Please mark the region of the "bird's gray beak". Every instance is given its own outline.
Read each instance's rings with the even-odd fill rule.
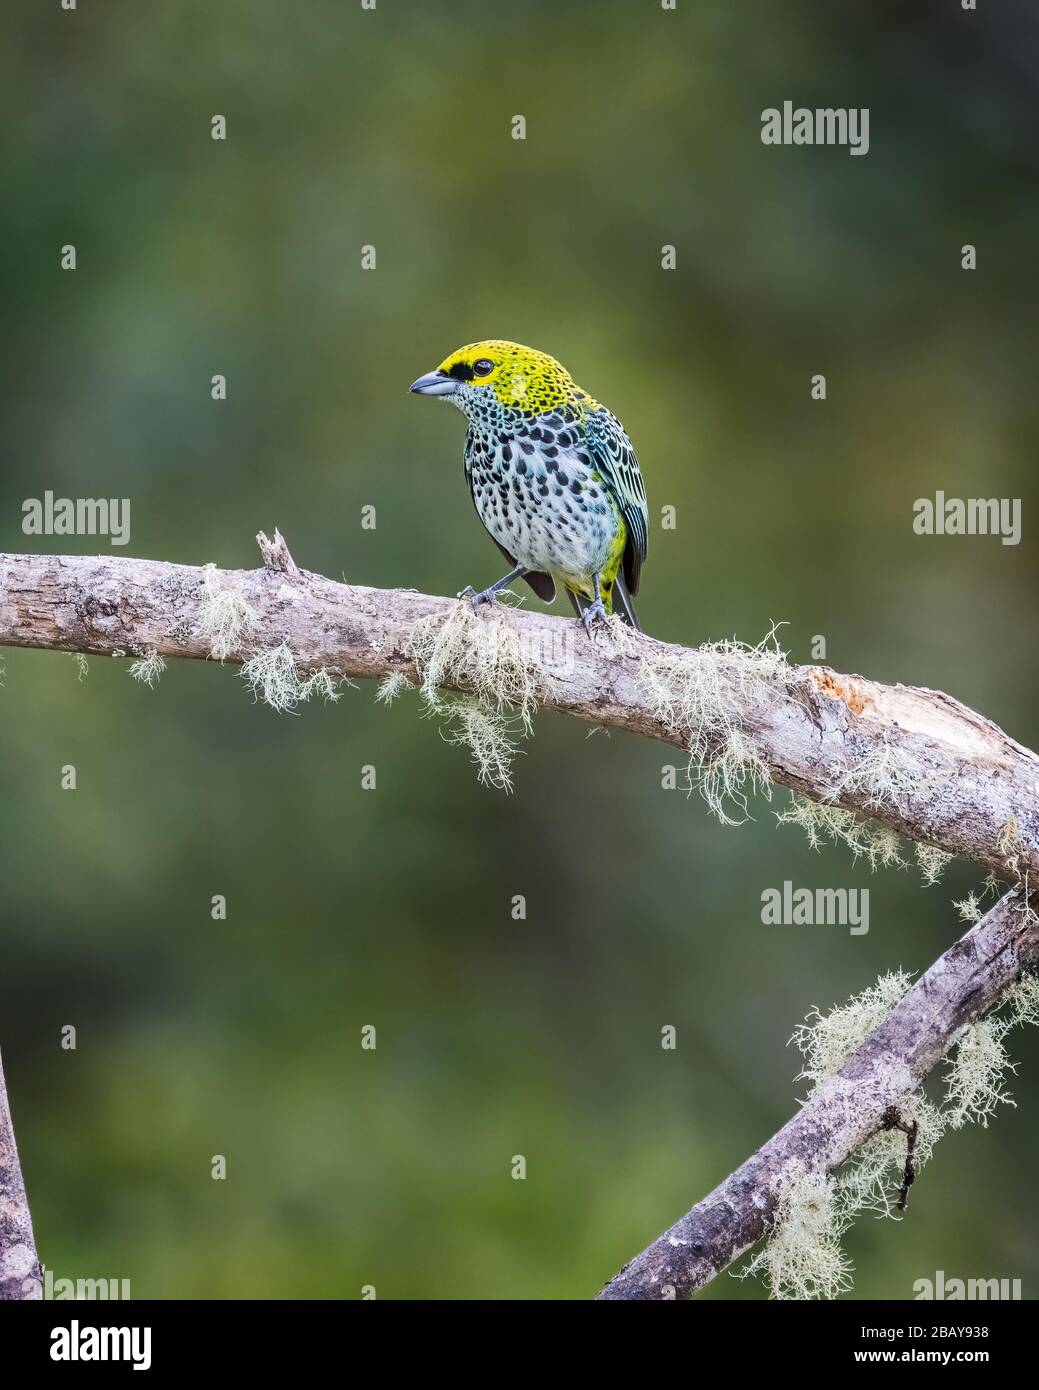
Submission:
[[[413,382],[409,388],[410,392],[430,396],[448,396],[453,394],[457,391],[459,383],[453,378],[438,370],[426,374]]]

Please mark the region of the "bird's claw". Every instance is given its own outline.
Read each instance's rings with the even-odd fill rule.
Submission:
[[[601,598],[596,600],[583,610],[581,617],[585,629],[590,635],[592,624],[599,619],[604,623],[608,621],[608,616]]]
[[[484,604],[494,602],[497,597],[497,593],[492,587],[478,592],[471,585],[467,585],[456,597],[460,599],[469,598],[474,610]]]

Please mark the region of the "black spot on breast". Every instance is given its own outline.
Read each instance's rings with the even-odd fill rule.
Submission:
[[[563,486],[566,486],[569,482],[569,475],[564,470],[560,468],[557,473],[558,482]]]
[[[533,454],[534,450],[533,446],[524,439],[520,439],[519,442],[520,447],[524,454],[529,455]]]

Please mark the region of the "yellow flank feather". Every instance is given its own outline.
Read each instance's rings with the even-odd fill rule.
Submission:
[[[627,540],[627,528],[622,515],[617,514],[617,530],[612,543],[605,566],[600,575],[600,589],[602,601],[607,613],[613,613],[613,601],[614,583],[621,566]],[[594,588],[591,580],[578,583],[562,576],[556,576],[562,579],[567,588],[590,600],[594,599]]]

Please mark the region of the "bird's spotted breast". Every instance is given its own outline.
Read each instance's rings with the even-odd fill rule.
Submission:
[[[466,473],[478,514],[491,535],[523,566],[573,580],[583,587],[594,573],[605,569],[622,523],[617,506],[582,445],[582,433],[574,416],[566,410],[535,417],[473,421],[467,438],[465,456]]]

